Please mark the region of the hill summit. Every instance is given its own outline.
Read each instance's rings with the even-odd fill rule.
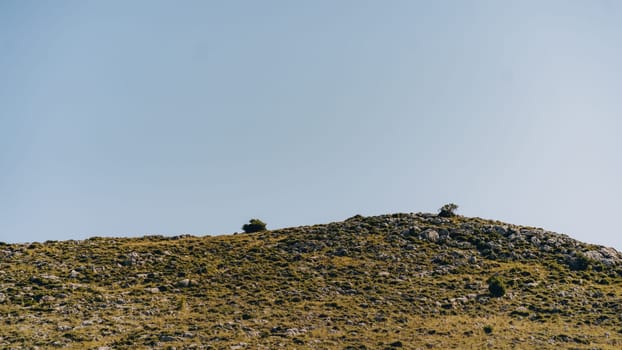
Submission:
[[[196,237],[187,235],[173,237],[151,236],[140,238],[95,238],[79,241],[50,241],[43,243],[0,245],[0,347],[8,349],[277,349],[451,349],[537,349],[622,349],[622,254],[613,249],[577,241],[567,236],[539,229],[477,218],[419,213],[399,213],[371,217],[355,216],[341,222],[232,235]]]

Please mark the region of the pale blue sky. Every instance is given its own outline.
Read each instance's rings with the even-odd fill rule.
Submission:
[[[460,205],[459,213],[542,227],[586,241],[622,248],[619,219],[622,170],[622,102],[622,3],[615,1],[54,1],[0,1],[0,241],[13,242],[78,239],[94,236],[138,236],[146,234],[219,234],[236,232],[250,217],[260,217],[273,228],[343,220],[349,216],[418,211],[432,212],[449,201]]]

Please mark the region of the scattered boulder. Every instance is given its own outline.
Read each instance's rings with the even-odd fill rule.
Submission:
[[[350,253],[348,249],[342,247],[338,247],[340,248],[335,249],[332,254],[334,256],[348,256]]]
[[[427,230],[421,233],[421,238],[427,240],[431,242],[438,242],[440,238],[440,236],[438,232],[434,230],[430,229]]]
[[[297,336],[303,334],[307,332],[307,329],[305,328],[290,328],[285,331],[285,335],[290,336]]]
[[[40,302],[52,302],[56,300],[57,299],[53,296],[49,295],[45,295],[41,297]]]
[[[183,288],[187,288],[191,286],[197,285],[197,281],[196,280],[188,279],[183,279],[179,281],[178,281],[176,285],[178,287]]]
[[[420,233],[421,231],[421,229],[417,226],[412,226],[400,232],[400,235],[406,238],[407,237],[411,237],[416,235]]]
[[[584,253],[587,258],[603,264],[609,266],[621,265],[622,260],[622,256],[619,252],[612,248],[605,247],[601,247],[597,250],[591,250]]]
[[[183,288],[191,286],[190,285],[190,279],[184,279],[177,282],[177,284],[178,287],[183,287]]]
[[[171,342],[177,340],[175,337],[168,335],[160,335],[159,340],[163,342]]]
[[[136,252],[132,252],[127,255],[125,260],[122,263],[122,265],[127,266],[132,266],[140,264],[140,255]]]

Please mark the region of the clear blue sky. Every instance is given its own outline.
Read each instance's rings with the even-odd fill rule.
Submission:
[[[251,217],[262,218],[272,228],[338,221],[356,214],[371,215],[395,212],[435,211],[446,202],[457,202],[460,214],[496,219],[563,232],[581,240],[622,248],[620,215],[622,167],[622,3],[615,1],[78,1],[5,1],[0,2],[0,241],[11,242],[78,239],[94,236],[138,236],[146,234],[220,234],[236,232]]]

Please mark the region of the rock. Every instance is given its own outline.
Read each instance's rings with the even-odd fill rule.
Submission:
[[[620,265],[622,262],[622,257],[619,252],[612,248],[605,247],[601,247],[597,250],[588,251],[583,254],[590,259],[601,263],[605,265],[610,266]]]
[[[196,285],[197,284],[196,280],[187,279],[183,279],[176,283],[177,287],[184,288],[185,288]]]
[[[502,226],[496,225],[492,227],[495,233],[505,236],[506,236],[508,232],[508,226],[504,225]]]
[[[335,256],[348,256],[350,254],[348,250],[342,247],[340,247],[336,249],[333,254]]]
[[[78,274],[80,273],[74,270],[73,269],[70,273],[70,278],[78,278],[80,274]]]
[[[40,302],[52,302],[56,300],[56,298],[50,295],[46,295],[41,297]]]
[[[279,326],[275,326],[271,328],[270,332],[273,334],[281,334],[285,332],[285,329],[283,327]]]
[[[474,290],[478,290],[482,288],[482,285],[479,283],[467,283],[465,286],[466,289]]]
[[[145,291],[155,294],[155,293],[159,293],[160,291],[160,289],[156,287],[151,287],[153,288],[145,288]]]
[[[440,239],[448,239],[450,236],[450,231],[446,229],[439,229],[437,230]]]
[[[6,299],[6,295],[5,294],[0,292],[0,303],[6,302],[5,301]]]
[[[172,336],[168,335],[160,335],[159,340],[163,342],[171,342],[176,340],[176,338]]]
[[[417,226],[412,226],[407,229],[400,232],[400,235],[404,237],[408,237],[413,236],[419,233],[422,230]]]
[[[122,263],[125,266],[131,266],[139,264],[140,260],[140,255],[136,252],[132,252],[128,254],[126,258]]]
[[[39,277],[42,279],[51,280],[56,281],[54,280],[59,280],[59,277],[56,276],[51,274],[43,274]]]
[[[622,258],[622,254],[615,249],[610,247],[601,247],[600,252],[604,257],[609,258],[613,258],[620,259]]]
[[[188,287],[190,284],[190,280],[188,279],[182,279],[184,280],[180,280],[177,284],[178,287]]]
[[[524,317],[529,316],[529,311],[526,307],[522,306],[520,306],[510,313],[510,315],[516,315]]]
[[[13,252],[10,250],[0,250],[0,255],[4,256],[5,257],[9,258],[13,256]]]
[[[454,300],[456,301],[464,304],[467,303],[469,300],[469,298],[465,296],[461,297],[459,297]]]
[[[407,229],[405,230],[404,230],[398,233],[403,237],[407,237],[410,236],[410,231],[411,230]]]
[[[307,332],[307,329],[303,328],[299,329],[300,328],[290,328],[285,331],[285,332],[286,335],[291,336],[296,336]]]
[[[510,241],[522,241],[524,239],[522,235],[515,233],[513,233],[509,235],[508,238]]]
[[[438,232],[434,230],[430,229],[427,230],[421,233],[421,238],[427,240],[431,242],[436,242],[439,240],[440,236]]]

